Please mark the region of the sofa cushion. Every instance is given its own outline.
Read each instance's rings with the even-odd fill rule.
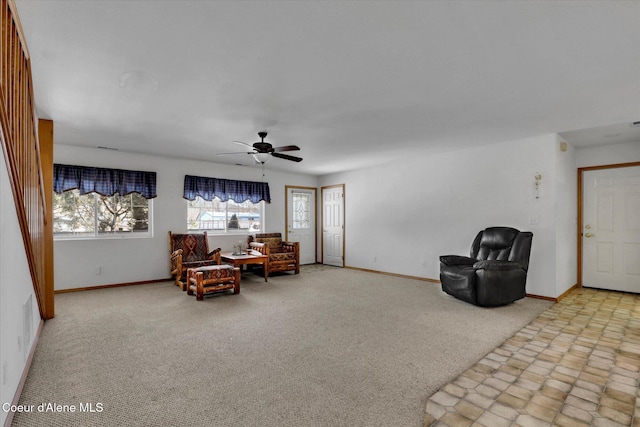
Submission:
[[[268,245],[271,253],[283,252],[282,245],[282,238],[280,233],[264,233],[262,234],[256,234],[255,241],[257,242],[264,243]]]
[[[271,262],[280,261],[295,261],[295,253],[293,252],[278,252],[276,253],[271,253],[269,257],[269,261]]]

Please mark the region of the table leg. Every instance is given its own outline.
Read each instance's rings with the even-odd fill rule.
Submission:
[[[268,280],[268,269],[267,271],[268,260],[264,259],[266,260],[263,260],[263,269],[265,281],[266,283]]]

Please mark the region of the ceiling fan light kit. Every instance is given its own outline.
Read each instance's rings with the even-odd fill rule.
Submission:
[[[259,163],[263,164],[267,162],[271,158],[271,154],[269,153],[262,153],[258,152],[252,154],[257,163]]]
[[[219,153],[218,155],[251,154],[256,162],[263,165],[273,157],[275,157],[290,161],[299,162],[303,160],[302,158],[285,154],[281,152],[292,151],[297,151],[301,149],[297,146],[293,145],[274,147],[269,143],[264,141],[267,135],[267,131],[262,131],[257,133],[261,140],[250,145],[241,141],[232,141],[235,143],[249,148],[252,150],[247,152],[223,153]]]

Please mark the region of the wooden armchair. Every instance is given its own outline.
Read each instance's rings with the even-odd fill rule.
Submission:
[[[248,236],[248,245],[250,249],[258,251],[264,255],[268,255],[268,261],[267,266],[269,276],[272,272],[293,271],[298,275],[300,271],[299,242],[282,242],[281,233],[260,233],[253,236]]]
[[[175,284],[185,291],[187,284],[187,269],[221,264],[220,248],[217,248],[210,252],[208,248],[208,241],[206,232],[198,234],[194,233],[186,234],[175,234],[169,231],[170,265],[170,275],[175,278]]]

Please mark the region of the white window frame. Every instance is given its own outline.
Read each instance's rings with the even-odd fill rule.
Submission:
[[[93,218],[94,228],[93,232],[80,233],[76,234],[76,232],[62,233],[58,233],[54,232],[54,240],[92,240],[115,239],[128,239],[149,238],[153,238],[153,199],[146,199],[148,203],[148,214],[147,218],[148,228],[146,231],[124,231],[106,232],[100,233],[98,225],[99,222],[97,206],[100,194],[93,192],[77,196],[92,196],[94,199],[93,203],[94,207],[93,212]],[[67,190],[76,192],[79,190]]]
[[[187,232],[200,232],[205,231],[210,235],[243,235],[262,232],[264,230],[265,212],[265,202],[261,201],[257,203],[246,201],[242,203],[238,203],[232,200],[223,203],[217,196],[211,201],[205,200],[198,195],[194,201],[187,201],[187,213],[186,218]],[[215,213],[212,222],[217,222],[224,225],[224,229],[220,228],[194,227],[195,219],[189,217],[190,204],[196,202],[210,205],[210,212],[214,213],[214,200],[219,204],[223,204],[225,208],[224,218],[215,219]],[[229,213],[228,203],[232,203],[239,205],[246,203],[259,206],[260,213],[259,224],[259,228],[253,228],[250,220],[240,218],[240,228],[236,229],[229,229],[228,225],[233,213]],[[242,227],[243,223],[249,222],[248,228]]]

